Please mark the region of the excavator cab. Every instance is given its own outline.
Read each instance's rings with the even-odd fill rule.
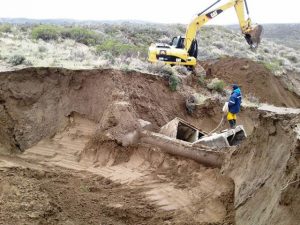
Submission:
[[[183,49],[184,47],[184,42],[185,38],[181,36],[176,36],[178,37],[173,37],[172,42],[171,41],[170,45],[176,48]]]
[[[171,43],[169,44],[172,46],[178,49],[183,49],[185,47],[184,44],[185,38],[181,36],[178,36],[173,38]],[[194,56],[192,57],[197,58],[198,52],[198,44],[196,39],[195,38],[192,42],[192,43],[188,51],[189,56]]]

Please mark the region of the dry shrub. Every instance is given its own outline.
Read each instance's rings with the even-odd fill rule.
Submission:
[[[218,92],[223,92],[225,87],[225,83],[224,81],[217,78],[213,78],[215,79],[212,79],[210,83],[207,86],[208,89],[217,91]]]
[[[173,75],[177,75],[177,72],[169,65],[167,65],[162,62],[156,62],[158,63],[148,64],[147,69],[148,72],[151,73],[159,75],[165,77],[169,78],[169,77]]]
[[[13,55],[13,56],[9,58],[9,63],[13,65],[14,66],[20,65],[24,63],[26,59],[24,56],[20,55]]]

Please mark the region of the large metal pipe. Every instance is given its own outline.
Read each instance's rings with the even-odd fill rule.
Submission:
[[[225,153],[211,150],[211,148],[204,146],[199,146],[195,147],[190,143],[175,139],[161,134],[143,130],[140,134],[140,142],[153,145],[159,147],[164,151],[170,154],[185,157],[196,161],[207,166],[216,167],[220,168],[224,160]]]

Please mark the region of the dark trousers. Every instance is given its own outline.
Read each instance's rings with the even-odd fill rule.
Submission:
[[[228,120],[230,127],[231,128],[235,128],[236,124],[236,120],[234,119],[232,120]]]

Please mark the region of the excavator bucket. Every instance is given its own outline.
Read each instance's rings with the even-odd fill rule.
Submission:
[[[263,29],[264,28],[260,25],[258,25],[254,27],[250,32],[245,35],[245,38],[247,42],[250,46],[251,48],[256,49],[260,43],[261,41],[261,36]]]

